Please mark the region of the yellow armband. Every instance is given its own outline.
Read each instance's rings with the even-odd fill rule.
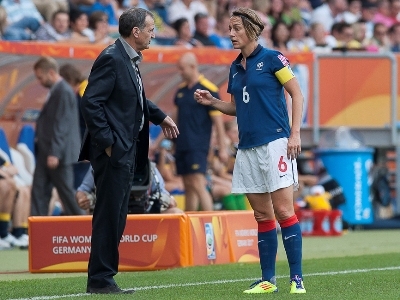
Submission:
[[[290,67],[291,66],[286,66],[279,70],[280,71],[275,72],[275,75],[281,84],[283,85],[291,79],[295,77],[294,73],[293,72]]]

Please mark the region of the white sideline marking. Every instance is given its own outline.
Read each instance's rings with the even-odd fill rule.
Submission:
[[[260,278],[246,278],[244,279],[221,280],[205,282],[200,282],[177,284],[170,284],[164,285],[150,286],[138,287],[134,289],[137,291],[144,290],[159,289],[175,287],[183,287],[203,285],[212,284],[219,284],[239,282],[248,281],[254,281]],[[396,266],[394,267],[379,268],[363,269],[359,269],[340,271],[323,272],[315,273],[304,274],[305,277],[316,276],[339,275],[344,274],[357,273],[361,273],[377,271],[400,270],[400,266]],[[42,296],[26,298],[22,298],[8,299],[11,300],[45,300],[66,298],[77,297],[91,296],[91,294],[83,293],[77,294],[62,295],[50,296]],[[286,278],[288,275],[280,275],[275,278]]]

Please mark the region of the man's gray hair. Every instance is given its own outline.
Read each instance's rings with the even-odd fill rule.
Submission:
[[[139,8],[130,8],[123,12],[119,19],[119,32],[121,36],[125,38],[130,36],[131,32],[134,27],[137,27],[142,30],[145,26],[145,22],[146,16],[151,16],[154,20],[154,14],[149,11],[145,9]]]

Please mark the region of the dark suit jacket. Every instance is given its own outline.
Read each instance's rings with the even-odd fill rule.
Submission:
[[[35,141],[35,145],[37,149],[37,155],[44,157],[51,155],[58,157],[61,165],[71,164],[76,162],[78,157],[81,141],[79,129],[78,108],[75,94],[69,84],[66,81],[62,80],[51,88],[49,98],[43,107],[39,116],[36,122]]]
[[[114,166],[122,166],[126,164],[135,146],[138,166],[147,163],[149,139],[149,121],[157,125],[165,119],[166,115],[154,104],[148,100],[144,100],[143,111],[140,104],[139,89],[135,71],[121,41],[117,39],[115,43],[103,50],[94,63],[88,80],[88,84],[81,102],[81,108],[87,127],[80,153],[79,160],[90,160],[91,156],[96,157],[104,152],[106,148],[112,145],[112,153],[110,161]],[[139,132],[143,112],[145,117],[143,129]],[[143,100],[146,98],[143,90]]]

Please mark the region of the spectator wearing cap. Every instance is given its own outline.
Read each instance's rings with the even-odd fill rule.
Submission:
[[[208,32],[208,15],[203,13],[199,13],[194,16],[195,23],[195,30],[193,38],[199,41],[205,46],[215,46],[215,43],[211,40],[209,35]]]
[[[167,10],[169,23],[172,24],[177,20],[181,18],[187,18],[189,25],[191,34],[195,32],[195,25],[194,16],[198,13],[203,13],[209,15],[206,7],[201,1],[197,0],[177,0],[171,4]]]
[[[311,17],[311,23],[320,23],[324,25],[325,33],[329,33],[334,23],[343,21],[344,17],[343,14],[347,8],[347,4],[346,0],[328,0],[326,3],[320,6],[313,11]]]

